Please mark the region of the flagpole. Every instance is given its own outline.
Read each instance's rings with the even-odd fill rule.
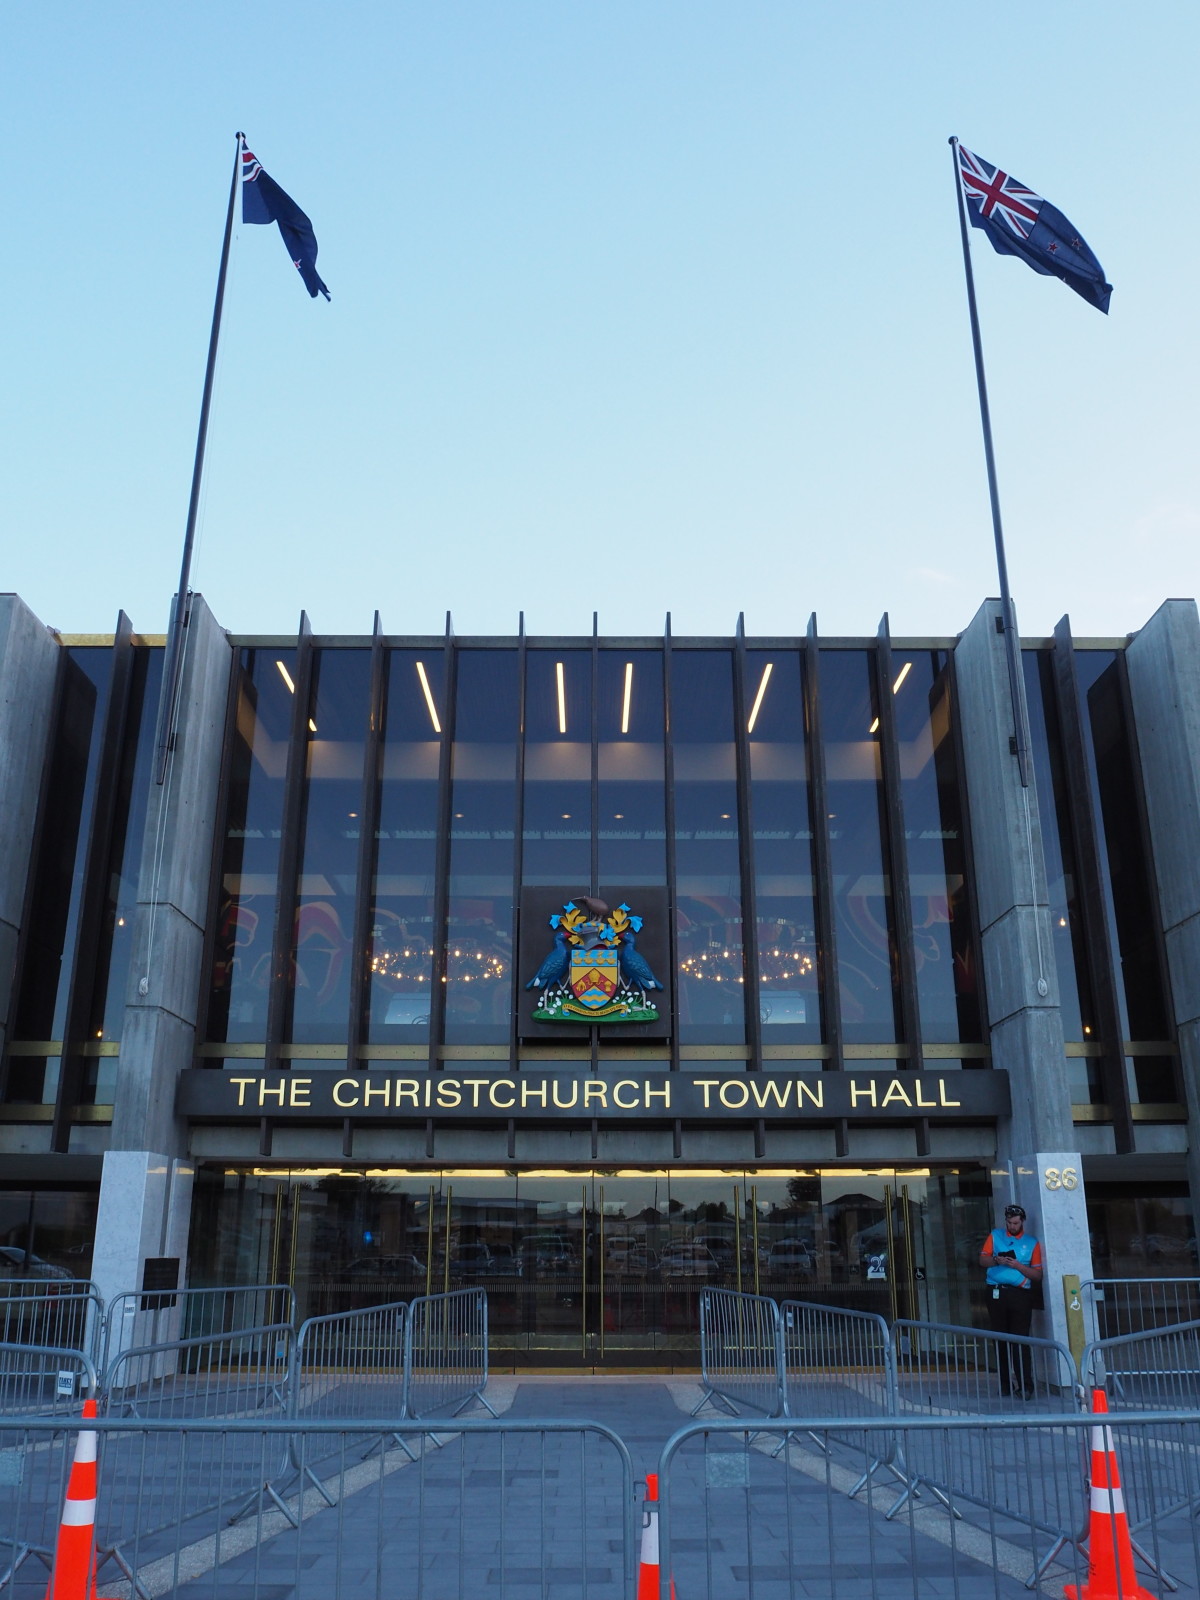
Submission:
[[[1015,749],[1021,785],[1026,789],[1030,786],[1029,745],[1023,699],[1020,692],[1019,641],[1009,585],[981,339],[969,241],[968,227],[959,160],[957,136],[950,136],[955,172],[955,183],[978,391],[1002,609],[1002,619],[1015,733]]]
[[[189,584],[223,305],[241,163],[244,135],[240,130],[236,135],[236,146],[211,329],[179,582],[168,640],[156,732],[156,783],[163,785],[175,731],[176,703],[183,658],[183,638],[190,611]]]

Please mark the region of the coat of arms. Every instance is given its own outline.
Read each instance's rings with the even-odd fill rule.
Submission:
[[[532,1020],[545,1022],[628,1023],[658,1022],[658,1010],[647,994],[664,988],[635,946],[644,921],[624,903],[613,910],[596,898],[581,897],[578,903],[570,901],[548,921],[554,931],[554,946],[525,988],[542,992]]]

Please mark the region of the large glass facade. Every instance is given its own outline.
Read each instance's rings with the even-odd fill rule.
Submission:
[[[195,1186],[189,1283],[290,1282],[297,1291],[300,1316],[325,1315],[474,1284],[486,1286],[492,1363],[693,1366],[698,1350],[698,1300],[705,1286],[720,1286],[896,1316],[960,1323],[986,1320],[978,1253],[993,1221],[985,1167],[766,1171],[685,1169],[573,1171],[330,1169],[300,1172],[200,1168]]]
[[[603,649],[597,655],[596,725],[597,747],[597,803],[596,832],[599,884],[652,885],[666,882],[666,819],[664,733],[663,658],[660,651]]]

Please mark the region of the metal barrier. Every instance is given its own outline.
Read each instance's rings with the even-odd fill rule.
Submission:
[[[103,1301],[94,1286],[81,1280],[70,1283],[40,1280],[15,1280],[0,1283],[0,1344],[24,1344],[73,1349],[84,1352],[94,1363],[102,1336],[104,1313]]]
[[[124,1572],[135,1596],[236,1594],[242,1600],[321,1600],[352,1593],[386,1594],[390,1600],[446,1600],[447,1595],[484,1594],[503,1600],[552,1595],[558,1600],[630,1600],[636,1589],[637,1542],[633,1468],[625,1443],[601,1424],[566,1420],[490,1419],[459,1422],[436,1442],[421,1423],[378,1421],[371,1427],[377,1448],[368,1461],[329,1445],[344,1434],[336,1423],[317,1421],[194,1423],[101,1418],[97,1523],[100,1593],[118,1591],[112,1565]],[[48,1508],[61,1509],[61,1492],[78,1422],[50,1430],[0,1421],[0,1460],[18,1460],[22,1472],[0,1480],[0,1521],[13,1548],[40,1558],[38,1600],[45,1589],[43,1527]],[[245,1476],[267,1469],[291,1434],[298,1439],[302,1468],[318,1457],[327,1463],[323,1497],[306,1486],[287,1504],[292,1521],[272,1505],[230,1528],[226,1514],[240,1499]],[[189,1487],[202,1474],[212,1483],[211,1505],[197,1509]],[[394,1434],[408,1443],[410,1453],[389,1447]]]
[[[474,1288],[415,1298],[409,1305],[404,1354],[405,1385],[402,1416],[415,1420],[452,1405],[459,1411],[474,1399],[493,1411],[484,1394],[488,1378],[488,1334],[487,1295],[483,1289]]]
[[[770,1297],[706,1287],[701,1293],[699,1305],[702,1400],[697,1406],[718,1401],[735,1414],[737,1405],[748,1405],[768,1416],[779,1416],[785,1409],[784,1362],[780,1310]]]
[[[786,1416],[837,1415],[849,1419],[889,1416],[895,1413],[895,1372],[892,1335],[883,1317],[809,1302],[782,1302],[780,1308]],[[875,1470],[884,1466],[902,1476],[894,1465],[895,1443],[880,1433],[848,1429],[838,1433],[836,1443],[865,1457],[865,1473],[852,1492],[856,1493]]]
[[[1079,1288],[1089,1330],[1095,1328],[1095,1339],[1106,1339],[1200,1319],[1200,1277],[1174,1278],[1131,1278],[1085,1280]]]
[[[1111,1409],[1184,1409],[1200,1406],[1200,1320],[1096,1341],[1086,1346],[1079,1367],[1086,1388],[1105,1388]]]
[[[97,1378],[94,1366],[83,1352],[70,1348],[0,1343],[0,1417],[29,1417],[72,1416],[78,1414],[80,1401],[96,1394]]]
[[[832,1456],[804,1448],[795,1420],[713,1420],[685,1425],[666,1443],[659,1465],[661,1598],[667,1600],[669,1580],[687,1600],[797,1600],[820,1594],[834,1600],[880,1600],[884,1597],[942,1595],[1015,1600],[1031,1587],[1060,1598],[1067,1584],[1084,1596],[1089,1588],[1088,1488],[1079,1466],[1088,1449],[1092,1418],[1079,1413],[1053,1416],[863,1418],[863,1432],[898,1433],[902,1455],[944,1461],[943,1481],[994,1481],[1002,1487],[1017,1469],[1029,1479],[1025,1504],[1004,1506],[1004,1488],[982,1505],[951,1489],[942,1501],[927,1494],[909,1499],[902,1515],[889,1516],[890,1488],[873,1482],[857,1501],[845,1496],[849,1473]],[[1200,1494],[1200,1410],[1172,1418],[1144,1411],[1124,1417],[1116,1448],[1123,1483],[1138,1471],[1138,1461],[1169,1450],[1181,1453],[1189,1487]],[[1157,1572],[1163,1585],[1200,1583],[1200,1523],[1152,1507],[1137,1563]],[[805,1419],[804,1426],[829,1444],[844,1425],[840,1416]]]
[[[187,1420],[285,1412],[293,1332],[291,1325],[279,1324],[224,1334],[160,1343],[127,1350],[117,1356],[104,1375],[103,1390],[105,1413]]]
[[[1119,1420],[1113,1425],[1119,1439],[1123,1433],[1123,1413],[1159,1410],[1174,1413],[1200,1408],[1200,1320],[1186,1324],[1096,1341],[1086,1347],[1080,1362],[1086,1389],[1104,1388],[1110,1410]],[[1123,1481],[1133,1529],[1145,1529],[1152,1518],[1180,1510],[1196,1511],[1200,1506],[1187,1451],[1181,1447],[1161,1450],[1138,1461],[1136,1470]]]
[[[106,1368],[125,1350],[287,1323],[295,1327],[297,1311],[295,1292],[289,1284],[276,1284],[220,1288],[190,1288],[166,1291],[127,1291],[114,1296],[105,1313],[103,1341],[97,1365]]]

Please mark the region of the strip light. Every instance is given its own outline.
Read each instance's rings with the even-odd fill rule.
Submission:
[[[564,665],[561,661],[556,663],[556,676],[559,732],[564,735],[567,731]]]
[[[767,687],[773,668],[773,662],[768,662],[764,668],[763,673],[756,695],[747,725],[747,732],[752,733],[765,696]]]
[[[904,663],[893,685],[893,694],[897,693],[911,670],[913,662],[909,661]]]
[[[282,660],[277,659],[275,664],[289,692],[294,694],[295,690],[295,686],[293,680],[290,675]]]
[[[417,660],[416,669],[429,713],[434,731],[441,735],[442,729],[437,714],[433,698],[423,662]]]
[[[622,734],[628,734],[630,721],[632,684],[633,678],[633,662],[626,662],[625,669],[624,686],[621,727]]]

